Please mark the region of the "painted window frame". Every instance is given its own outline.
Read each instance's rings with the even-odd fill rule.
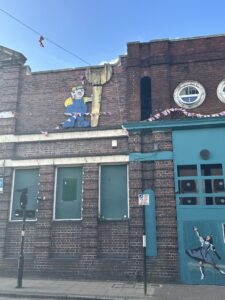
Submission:
[[[70,165],[72,166],[64,165],[58,165],[55,169],[54,189],[54,193],[53,210],[53,221],[60,222],[65,221],[63,222],[72,221],[81,221],[83,217],[82,215],[83,209],[83,172],[83,165]],[[57,189],[58,173],[58,169],[60,168],[81,168],[81,172],[82,176],[81,179],[81,197],[80,202],[81,200],[81,205],[80,218],[56,218],[56,214],[57,196]]]
[[[206,95],[205,89],[204,89],[203,85],[196,81],[192,81],[189,80],[182,82],[175,88],[173,95],[174,100],[178,106],[179,106],[186,109],[191,109],[195,108],[199,106],[204,102]],[[199,94],[197,99],[191,103],[185,103],[181,98],[180,93],[184,88],[188,88],[186,87],[193,87],[198,90]]]
[[[212,198],[220,197],[224,197],[225,193],[225,191],[223,192],[216,192],[208,193],[204,191],[203,182],[205,180],[209,180],[222,179],[225,183],[225,162],[220,162],[216,161],[204,162],[202,161],[198,163],[178,163],[174,164],[175,186],[176,198],[176,202],[178,206],[186,207],[190,206],[195,207],[199,207],[199,206],[207,208],[221,208],[219,207],[224,208],[225,206],[224,204],[217,204],[213,203],[212,205],[208,204],[207,205],[204,201],[206,197],[214,197]],[[198,188],[199,189],[195,192],[191,193],[180,193],[179,190],[179,180],[182,180],[182,177],[185,181],[187,179],[196,181]],[[204,165],[221,165],[222,167],[223,175],[201,175],[201,166],[203,166]],[[197,173],[196,175],[188,176],[179,176],[178,173],[178,166],[188,166],[190,165],[196,165],[197,167]],[[193,197],[197,198],[197,203],[192,205],[185,205],[180,203],[180,199],[183,197],[184,198],[188,198]]]
[[[103,164],[99,165],[99,191],[98,208],[98,217],[100,220],[111,221],[121,221],[128,220],[130,216],[129,207],[129,166],[130,165],[121,163],[117,164],[107,163],[108,164]],[[122,166],[126,166],[127,172],[126,171],[127,175],[126,185],[127,191],[127,213],[126,217],[122,218],[106,218],[101,215],[101,172],[102,174],[101,170],[102,166]]]
[[[10,203],[9,218],[9,222],[21,222],[23,221],[22,218],[14,219],[12,219],[13,208],[14,192],[15,185],[16,173],[17,170],[39,170],[39,168],[35,167],[31,168],[21,167],[17,168],[14,168],[13,172],[12,185],[11,190]],[[36,209],[35,208],[36,212],[38,208],[38,201],[39,187],[40,183],[38,179],[37,186],[37,192]],[[36,222],[37,220],[37,216],[34,218],[27,218],[26,221],[32,222]],[[40,172],[39,174],[39,179],[40,177]]]
[[[225,79],[223,79],[219,84],[217,88],[217,96],[220,101],[225,104],[225,94],[224,90],[225,86]]]

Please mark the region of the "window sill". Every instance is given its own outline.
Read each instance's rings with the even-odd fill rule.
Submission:
[[[61,260],[65,261],[78,260],[80,259],[80,254],[73,255],[55,254],[50,254],[49,257],[49,259],[53,260],[57,260],[57,261]]]
[[[98,218],[98,221],[103,223],[106,222],[125,222],[129,221],[129,218],[123,219],[112,219]]]
[[[121,256],[105,255],[99,255],[97,258],[98,260],[103,261],[122,261],[130,259],[127,257],[129,256]]]

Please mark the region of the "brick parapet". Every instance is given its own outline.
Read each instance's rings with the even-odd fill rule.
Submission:
[[[10,209],[10,200],[12,184],[12,178],[13,172],[11,168],[7,168],[1,167],[0,170],[2,176],[4,180],[3,183],[3,193],[0,193],[0,226],[1,230],[0,239],[0,258],[4,257],[7,250],[6,244],[6,238],[8,234],[8,224]]]
[[[20,99],[17,117],[17,133],[44,131],[52,131],[61,125],[67,118],[64,114],[65,109],[64,102],[70,95],[72,87],[81,85],[80,78],[85,76],[85,68],[79,68],[81,69],[66,70],[55,72],[39,72],[27,74],[24,70],[21,78]],[[127,108],[128,106],[126,94],[127,79],[126,74],[126,64],[123,59],[123,63],[113,66],[113,74],[110,80],[103,86],[101,104],[101,112],[108,113],[100,115],[99,122],[99,128],[107,126],[110,127],[123,124],[127,121]],[[90,97],[92,93],[92,85],[86,81],[85,84],[85,92],[88,97]],[[88,103],[88,112],[91,112],[91,103]],[[90,119],[88,115],[86,119]],[[99,66],[99,69],[104,67]]]
[[[13,113],[15,113],[15,117],[7,118],[9,119],[0,118],[0,134],[11,134],[15,133],[16,129],[16,124],[18,108],[19,96],[19,88],[21,80],[21,66],[16,65],[14,66],[9,66],[0,68],[0,98],[1,110],[2,112],[6,111],[10,111]]]

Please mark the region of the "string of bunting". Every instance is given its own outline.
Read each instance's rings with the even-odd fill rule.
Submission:
[[[95,113],[91,113],[87,112],[89,113],[72,113],[74,114],[67,113],[64,115],[76,118],[78,117],[85,116],[90,116],[94,117],[99,115],[103,115],[107,116],[106,115],[110,116],[113,114],[110,112],[105,112]],[[46,136],[48,135],[48,132],[42,131],[40,132]],[[60,127],[61,126],[57,126],[56,129],[59,129]],[[67,121],[71,122],[71,121],[69,118]],[[64,123],[59,124],[61,125]]]
[[[190,117],[203,118],[214,117],[225,116],[225,111],[224,111],[217,113],[204,115],[199,113],[193,113],[189,112],[182,108],[169,108],[171,109],[167,109],[161,112],[157,113],[151,117],[147,119],[150,122],[161,118],[165,116],[167,116],[174,112],[180,112],[184,114],[185,116]]]

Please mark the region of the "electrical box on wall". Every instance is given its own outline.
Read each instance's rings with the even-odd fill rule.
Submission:
[[[3,193],[3,179],[4,178],[0,177],[0,193]]]

